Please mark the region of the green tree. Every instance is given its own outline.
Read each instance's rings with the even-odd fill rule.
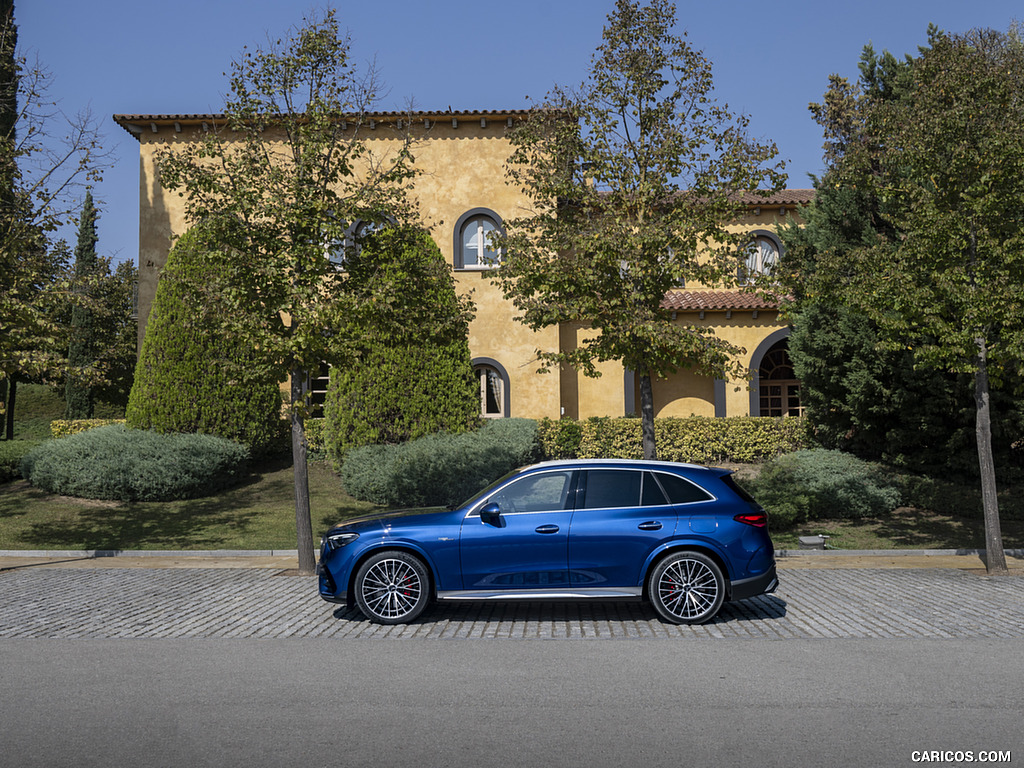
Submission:
[[[70,338],[68,356],[68,372],[65,382],[66,419],[87,419],[93,417],[94,399],[92,388],[81,372],[95,365],[99,353],[96,332],[96,319],[89,304],[76,302],[72,308],[70,323]],[[86,195],[81,216],[77,243],[74,254],[74,267],[75,293],[86,294],[89,287],[87,283],[97,275],[99,266],[96,248],[97,239],[96,224],[98,215],[90,190]]]
[[[479,425],[480,411],[479,386],[472,369],[468,338],[468,323],[472,316],[471,301],[457,295],[450,268],[428,232],[408,227],[390,227],[371,236],[347,261],[347,290],[355,305],[343,320],[341,334],[358,341],[359,348],[351,365],[333,370],[324,408],[326,421],[325,440],[335,460],[340,460],[350,449],[363,445],[402,443],[434,432],[461,433]]]
[[[999,521],[992,439],[990,381],[1013,385],[1020,381],[1024,349],[1024,318],[1019,311],[1024,299],[1024,220],[1019,203],[1024,197],[1024,136],[1019,127],[1024,121],[1024,47],[1015,29],[1007,33],[976,31],[963,35],[934,34],[930,47],[913,60],[908,85],[898,99],[876,99],[866,104],[864,132],[877,140],[875,162],[868,180],[891,230],[877,243],[849,254],[860,284],[846,298],[877,323],[883,348],[911,350],[917,366],[973,377],[976,437],[984,510],[988,570],[994,572],[1006,571]]]
[[[158,287],[139,359],[126,412],[127,423],[134,428],[180,433],[200,433],[231,439],[249,446],[255,455],[265,454],[276,447],[280,433],[281,395],[276,378],[262,378],[249,366],[253,353],[220,334],[216,318],[223,310],[216,295],[207,288],[217,282],[216,273],[231,269],[231,261],[221,257],[215,229],[199,226],[182,235],[169,256]]]
[[[507,167],[509,178],[531,198],[531,214],[509,222],[502,246],[508,255],[495,277],[521,314],[520,319],[533,329],[565,323],[579,324],[594,331],[577,349],[537,353],[545,367],[566,362],[593,377],[600,361],[615,360],[639,374],[645,457],[656,457],[652,381],[684,367],[721,378],[745,374],[733,360],[739,350],[703,327],[678,325],[661,305],[666,292],[690,280],[714,287],[735,284],[747,241],[727,225],[741,212],[740,193],[761,190],[767,195],[785,184],[780,165],[768,166],[777,153],[774,145],[755,142],[747,136],[747,120],[714,101],[711,62],[674,32],[675,6],[665,0],[618,0],[593,59],[588,78],[576,91],[558,87],[510,134],[514,150]]]
[[[287,371],[290,378],[290,411],[295,480],[297,537],[301,572],[311,573],[315,566],[308,493],[305,384],[307,371],[317,369],[322,363],[343,364],[346,358],[345,340],[331,330],[345,301],[344,274],[332,260],[332,243],[344,243],[349,225],[405,218],[404,185],[411,175],[411,157],[407,144],[388,157],[372,155],[361,138],[379,87],[372,73],[364,77],[349,61],[349,41],[340,35],[333,9],[295,29],[289,39],[247,52],[233,64],[230,93],[224,108],[224,118],[191,143],[168,148],[158,159],[162,185],[184,194],[187,217],[192,223],[212,219],[221,223],[222,251],[246,267],[225,272],[217,287],[227,310],[219,319],[218,332],[260,356],[252,362],[269,371]]]
[[[810,106],[826,137],[826,173],[815,181],[815,199],[802,213],[802,224],[791,223],[779,230],[786,249],[779,275],[792,299],[786,308],[794,328],[788,346],[802,386],[802,398],[818,439],[825,445],[918,472],[936,474],[977,475],[978,467],[974,437],[974,409],[969,404],[973,385],[969,376],[917,366],[913,349],[879,349],[880,333],[874,320],[845,299],[861,285],[852,251],[899,239],[871,179],[878,167],[878,153],[885,140],[872,134],[865,117],[870,106],[902,98],[911,86],[912,58],[877,53],[868,45],[861,56],[859,80],[854,84],[833,75],[822,102]],[[994,449],[999,467],[1009,467],[1015,456],[1011,446],[1021,431],[1023,411],[1009,392],[994,390]],[[931,27],[929,41],[940,34]]]
[[[29,66],[17,49],[17,31],[12,0],[0,1],[0,392],[0,414],[6,412],[8,438],[12,432],[13,405],[17,381],[59,376],[67,350],[58,344],[59,324],[52,314],[53,294],[66,288],[58,278],[65,266],[65,253],[49,239],[52,232],[75,215],[79,185],[97,179],[105,157],[94,120],[88,111],[69,117],[48,96],[50,74],[40,66]]]

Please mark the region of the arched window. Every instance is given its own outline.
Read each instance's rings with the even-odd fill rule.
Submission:
[[[353,224],[349,225],[342,240],[336,240],[328,244],[328,256],[331,262],[344,269],[347,256],[361,247],[362,241],[367,237],[397,223],[391,216],[379,221],[359,219]]]
[[[745,263],[740,267],[738,276],[741,284],[751,284],[756,281],[758,277],[770,276],[778,264],[781,252],[781,244],[773,234],[766,232],[756,232],[753,239],[747,249]]]
[[[454,249],[454,269],[472,270],[493,268],[498,265],[501,257],[500,251],[494,247],[494,237],[502,233],[501,219],[494,212],[487,209],[479,208],[467,212],[456,223]]]
[[[509,404],[510,400],[507,374],[502,366],[495,361],[487,359],[474,361],[474,371],[478,380],[481,409],[481,415],[485,418],[504,418],[509,416]]]
[[[774,344],[763,356],[758,372],[758,388],[761,416],[799,416],[803,414],[800,392],[800,382],[795,375],[788,351],[788,339],[782,339]]]

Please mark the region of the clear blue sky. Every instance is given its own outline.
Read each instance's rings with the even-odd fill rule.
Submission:
[[[221,112],[231,62],[244,47],[284,33],[314,7],[282,0],[177,0],[165,3],[134,0],[14,0],[21,51],[42,61],[54,77],[51,94],[69,114],[87,107],[102,119],[106,142],[116,161],[94,193],[101,207],[99,250],[117,260],[138,260],[138,143],[110,120],[111,115]],[[1015,17],[1024,19],[1021,0],[860,0],[851,3],[820,0],[701,2],[677,0],[679,29],[714,62],[717,98],[750,117],[754,136],[775,141],[788,164],[790,188],[809,188],[808,174],[820,172],[822,137],[806,106],[821,99],[831,72],[856,79],[858,58],[865,43],[901,55],[924,43],[929,21],[952,33],[979,26],[1006,30]],[[540,100],[553,85],[581,83],[614,0],[520,0],[510,3],[481,0],[333,0],[342,26],[351,34],[355,59],[362,63],[374,58],[391,92],[380,108],[401,110],[411,100],[421,110],[513,109],[528,106],[527,96]]]

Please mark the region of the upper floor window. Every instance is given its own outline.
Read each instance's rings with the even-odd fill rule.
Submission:
[[[343,270],[349,254],[358,252],[365,238],[394,224],[393,218],[389,217],[384,221],[358,220],[347,228],[344,238],[340,240],[335,240],[328,244],[328,259]]]
[[[495,238],[501,234],[501,220],[493,211],[481,208],[469,211],[460,218],[456,225],[454,263],[455,269],[488,269],[497,266],[500,261],[501,255],[494,242]]]
[[[758,232],[748,247],[744,264],[739,269],[739,280],[741,284],[750,284],[755,282],[757,278],[771,275],[778,264],[781,251],[781,245],[774,235]]]

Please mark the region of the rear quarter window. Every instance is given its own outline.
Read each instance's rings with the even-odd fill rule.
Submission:
[[[736,483],[732,474],[728,475],[725,475],[720,478],[723,484],[724,484],[740,497],[741,499],[749,504],[757,505],[756,501],[749,493]]]
[[[661,484],[671,504],[685,504],[713,500],[714,496],[694,483],[677,475],[662,473],[654,473]]]

